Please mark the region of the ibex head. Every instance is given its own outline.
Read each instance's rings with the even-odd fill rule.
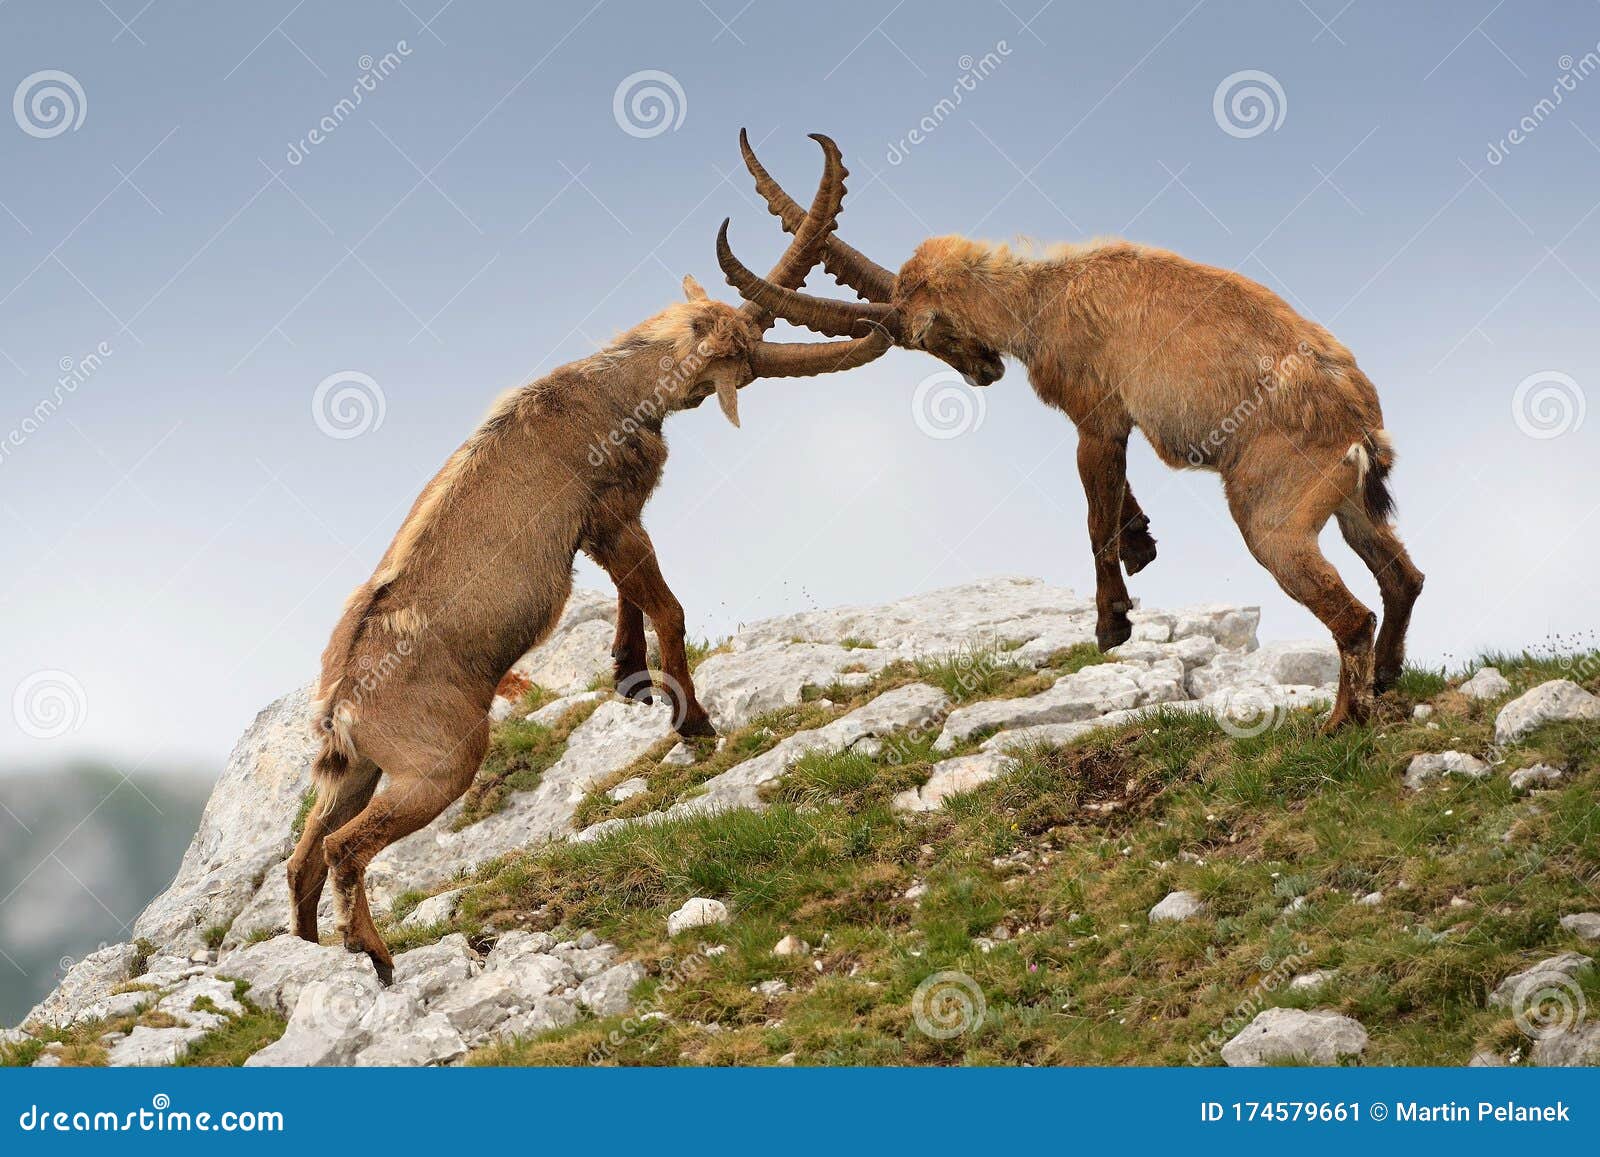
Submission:
[[[722,412],[736,428],[739,424],[737,391],[757,378],[807,376],[855,368],[879,357],[893,343],[887,333],[874,332],[864,337],[833,342],[807,343],[768,342],[763,335],[775,319],[749,303],[740,309],[712,299],[691,275],[682,279],[687,302],[668,311],[682,331],[678,351],[671,369],[663,362],[664,377],[673,376],[680,384],[676,409],[692,409],[715,393]]]
[[[662,370],[675,376],[679,388],[672,409],[694,408],[714,393],[726,418],[739,426],[737,391],[756,378],[808,376],[854,368],[879,357],[893,343],[890,334],[875,329],[842,341],[815,343],[767,342],[765,334],[780,316],[800,324],[799,319],[749,300],[736,308],[710,298],[692,276],[683,278],[686,301],[646,324],[675,341],[675,360],[670,368],[664,360]],[[769,273],[765,282],[790,291],[799,286],[819,259],[841,209],[847,173],[836,144],[825,135],[811,134],[825,152],[825,171],[810,210],[802,215],[797,205],[795,236],[783,256]]]
[[[938,356],[975,386],[987,386],[1004,375],[1000,351],[975,336],[965,321],[971,294],[981,291],[981,272],[971,262],[977,247],[958,238],[937,238],[923,243],[897,274],[876,263],[835,236],[824,236],[822,261],[839,282],[856,291],[861,303],[822,298],[796,292],[796,287],[761,278],[742,264],[730,250],[725,221],[717,242],[718,261],[729,282],[752,304],[822,333],[837,336],[886,333],[895,344]],[[745,162],[769,208],[791,233],[805,226],[802,211],[760,164],[742,130],[740,143]]]

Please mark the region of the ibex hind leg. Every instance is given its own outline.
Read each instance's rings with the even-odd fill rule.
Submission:
[[[433,821],[470,786],[488,745],[488,720],[482,716],[461,731],[459,740],[423,772],[412,770],[393,771],[399,761],[390,761],[388,789],[374,798],[358,815],[326,839],[327,856],[343,918],[343,941],[347,950],[369,954],[379,978],[387,985],[392,979],[393,959],[373,921],[365,888],[365,871],[372,860],[385,848]]]
[[[1374,691],[1380,694],[1392,689],[1398,680],[1404,666],[1405,640],[1414,605],[1423,587],[1424,575],[1413,563],[1405,547],[1390,524],[1372,518],[1360,502],[1346,502],[1336,513],[1346,542],[1371,571],[1380,589],[1383,605],[1383,615],[1375,647],[1374,672]]]
[[[328,870],[323,842],[328,834],[347,823],[370,802],[380,777],[380,770],[368,760],[339,769],[327,771],[314,777],[317,796],[306,817],[302,834],[286,866],[292,906],[292,930],[294,935],[314,943],[319,942],[318,909]]]
[[[1280,447],[1267,463],[1273,473],[1265,478],[1252,475],[1247,462],[1225,479],[1230,508],[1254,557],[1273,575],[1284,592],[1311,611],[1331,632],[1339,652],[1341,669],[1337,698],[1324,730],[1331,732],[1348,723],[1365,723],[1372,706],[1373,654],[1375,615],[1350,592],[1318,546],[1318,533],[1355,487],[1353,471],[1342,470],[1338,459],[1319,470],[1316,463],[1289,447]],[[1287,469],[1297,477],[1285,479]]]

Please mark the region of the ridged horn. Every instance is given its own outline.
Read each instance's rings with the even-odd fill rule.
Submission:
[[[819,260],[828,235],[834,229],[846,190],[844,182],[848,173],[836,143],[823,134],[810,134],[824,151],[824,171],[810,211],[803,216],[788,248],[769,273],[767,280],[780,287],[791,289],[800,286],[811,269]],[[767,328],[773,324],[771,313],[753,300],[747,300],[741,311]]]
[[[719,264],[729,284],[765,314],[775,314],[791,322],[833,337],[851,337],[861,332],[858,327],[865,322],[881,326],[894,339],[900,336],[899,318],[891,306],[878,302],[855,303],[803,294],[761,278],[739,261],[732,251],[727,238],[729,221],[725,219],[719,231],[716,246]]]
[[[896,274],[870,259],[835,235],[826,240],[822,258],[825,267],[840,284],[852,289],[864,300],[883,303],[891,300]],[[770,212],[779,219],[785,231],[794,235],[801,225],[805,217],[799,205],[787,194],[756,157],[745,129],[740,129],[740,149],[747,169],[754,180],[757,192],[765,201]]]
[[[878,327],[866,336],[841,341],[797,343],[777,343],[762,341],[752,350],[751,367],[756,377],[783,377],[810,376],[852,369],[864,365],[882,355],[894,342],[886,330]]]

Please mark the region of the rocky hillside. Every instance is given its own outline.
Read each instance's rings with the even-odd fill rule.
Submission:
[[[1108,657],[1094,651],[1092,603],[1037,581],[1004,577],[878,606],[807,612],[755,624],[697,655],[696,685],[724,738],[692,746],[674,741],[665,711],[603,692],[612,599],[577,593],[556,633],[501,684],[494,744],[468,797],[374,862],[368,886],[397,956],[395,984],[383,989],[365,958],[290,939],[283,865],[308,798],[307,692],[301,688],[263,710],[233,753],[174,881],[135,921],[131,938],[83,960],[0,1046],[10,1064],[415,1064],[1274,1063],[1574,1064],[1600,1060],[1600,971],[1593,967],[1600,868],[1600,656],[1506,657],[1454,677],[1412,670],[1372,725],[1322,737],[1316,715],[1331,699],[1337,659],[1325,643],[1257,643],[1254,607],[1134,612],[1135,637]]]

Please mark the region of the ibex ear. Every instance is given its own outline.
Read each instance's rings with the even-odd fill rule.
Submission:
[[[705,290],[692,275],[686,275],[681,282],[687,300],[692,302],[709,300]]]
[[[738,411],[738,403],[737,388],[732,379],[727,377],[717,379],[716,389],[719,405],[724,415],[736,429],[741,426]]]

